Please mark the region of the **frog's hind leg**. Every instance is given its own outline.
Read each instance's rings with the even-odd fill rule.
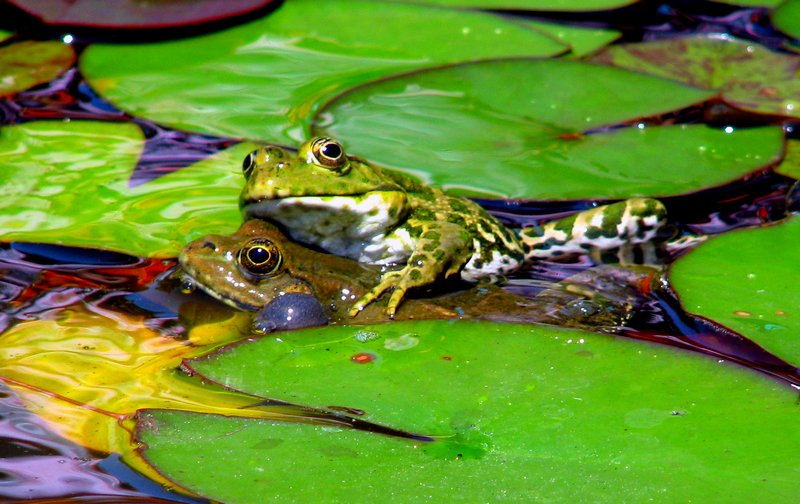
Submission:
[[[542,226],[527,227],[520,230],[520,238],[525,249],[525,260],[538,259],[551,259],[561,256],[580,253],[584,254],[593,250],[608,250],[617,249],[633,244],[640,244],[662,239],[661,232],[666,222],[666,209],[659,200],[647,198],[633,198],[624,201],[587,210],[546,224]]]
[[[447,277],[460,271],[471,256],[471,248],[472,240],[464,229],[457,225],[445,222],[416,222],[410,219],[407,225],[412,231],[420,232],[415,248],[404,267],[400,270],[388,272],[382,275],[380,282],[353,305],[349,312],[349,316],[355,316],[370,303],[376,300],[385,292],[392,290],[386,309],[386,315],[393,317],[406,292],[410,289],[431,284],[441,276]]]

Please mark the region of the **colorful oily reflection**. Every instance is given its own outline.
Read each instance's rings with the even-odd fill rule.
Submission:
[[[131,416],[140,408],[160,408],[208,412],[252,418],[286,419],[298,414],[287,408],[243,408],[259,402],[263,398],[232,392],[212,383],[202,383],[179,370],[182,359],[193,357],[241,336],[242,317],[235,314],[213,324],[197,327],[185,341],[146,328],[145,317],[78,305],[66,308],[43,319],[21,322],[4,333],[0,353],[2,379],[19,395],[30,410],[49,422],[58,433],[93,450],[122,453],[127,463],[156,479],[157,475],[139,462],[133,450],[137,445],[131,437]]]

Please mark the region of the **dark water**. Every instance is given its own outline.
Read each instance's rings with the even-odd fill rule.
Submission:
[[[148,326],[176,337],[182,334],[179,303],[164,295],[154,295],[153,282],[175,264],[174,260],[143,259],[111,252],[45,245],[19,243],[0,245],[0,333],[22,321],[39,319],[61,308],[79,303],[148,316]],[[168,492],[128,469],[115,455],[92,453],[57,436],[40,418],[24,409],[10,390],[0,385],[0,498],[4,501],[48,501],[68,499],[77,502],[196,502]],[[0,101],[0,125],[39,120],[86,119],[137,123],[147,137],[144,152],[129,182],[134,186],[189,165],[240,141],[179,131],[134,117],[115,108],[95,94],[75,67],[53,81]],[[687,0],[666,3],[644,2],[609,13],[573,14],[548,14],[544,19],[580,26],[610,27],[623,32],[622,42],[656,39],[689,33],[720,32],[751,40],[777,50],[787,41],[770,27],[763,9],[739,9],[709,2]],[[777,358],[747,339],[708,320],[686,314],[666,284],[641,292],[632,320],[619,333],[625,336],[697,351],[744,365],[800,389],[800,373],[796,367]],[[759,226],[785,217],[792,180],[767,170],[721,187],[664,199],[679,234],[716,234],[742,227]],[[542,202],[481,200],[482,204],[509,225],[520,226],[535,224],[590,207],[594,202]],[[532,297],[544,282],[556,282],[590,266],[586,261],[564,264],[543,262],[510,279],[507,289]],[[37,30],[23,35],[37,38],[54,38],[62,35],[46,27],[0,16],[0,28]],[[662,119],[676,124],[707,121],[703,110],[689,109]],[[88,29],[73,43],[79,53],[92,38],[114,41],[114,33]],[[751,127],[750,118],[725,115],[726,124]],[[140,32],[139,41],[163,38],[163,33]],[[795,135],[796,125],[786,124],[787,133]],[[361,423],[358,428],[381,430]]]

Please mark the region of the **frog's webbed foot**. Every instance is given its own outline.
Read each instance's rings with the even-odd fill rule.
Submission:
[[[409,221],[408,225],[421,230],[415,249],[402,269],[385,273],[378,284],[355,303],[349,312],[349,316],[355,316],[369,304],[377,299],[385,292],[392,290],[385,312],[389,317],[393,317],[408,289],[425,286],[433,283],[441,276],[447,277],[458,272],[469,259],[471,254],[471,240],[461,227],[450,223]]]
[[[401,301],[408,289],[417,286],[408,281],[408,276],[404,274],[408,268],[404,268],[403,270],[399,271],[390,272],[383,275],[380,282],[373,288],[358,300],[349,311],[350,317],[355,316],[359,313],[369,304],[375,301],[384,293],[391,290],[392,292],[385,311],[386,315],[393,318]]]

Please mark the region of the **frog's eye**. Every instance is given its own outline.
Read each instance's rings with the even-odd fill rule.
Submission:
[[[244,159],[242,164],[242,168],[245,178],[248,178],[256,164],[258,151],[256,150],[249,153]]]
[[[314,157],[320,165],[336,170],[341,168],[348,162],[342,145],[338,142],[329,138],[322,137],[313,141],[311,148]]]
[[[282,262],[282,258],[280,250],[272,241],[265,239],[253,239],[243,246],[239,251],[237,257],[238,263],[245,272],[255,276],[263,277],[273,275],[280,267]]]

